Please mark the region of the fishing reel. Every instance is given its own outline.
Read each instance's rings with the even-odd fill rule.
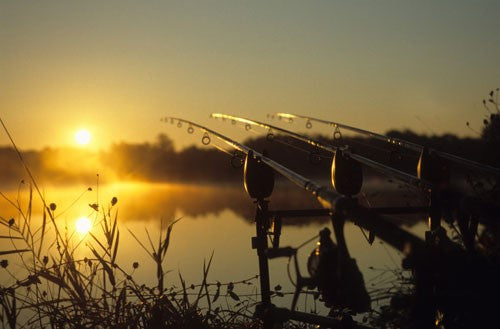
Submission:
[[[311,253],[307,261],[307,267],[310,277],[305,277],[301,275],[297,255],[298,248],[286,247],[279,248],[278,245],[273,245],[274,248],[266,250],[266,255],[268,259],[271,259],[281,257],[288,257],[289,261],[293,256],[293,261],[295,273],[295,282],[291,282],[295,287],[291,307],[292,312],[296,309],[298,298],[304,288],[311,290],[318,287],[318,279],[320,271],[320,267],[323,267],[324,257],[323,253],[316,247]],[[319,246],[321,242],[321,237],[317,244]]]
[[[310,253],[307,263],[307,268],[310,275],[314,281],[327,307],[344,308],[348,308],[358,313],[370,310],[371,306],[371,300],[366,290],[362,275],[354,259],[350,258],[347,252],[344,254],[339,246],[333,242],[330,236],[331,233],[328,227],[320,231],[320,237],[315,249]]]
[[[320,295],[326,306],[330,308],[348,308],[356,312],[364,312],[370,310],[371,305],[371,301],[365,287],[362,275],[357,266],[355,260],[343,254],[339,247],[333,241],[330,236],[331,232],[327,227],[319,232],[319,238],[314,249],[310,253],[307,260],[307,269],[309,277],[302,276],[299,267],[297,256],[297,249],[289,247],[273,249],[268,249],[266,254],[269,259],[280,257],[293,257],[294,268],[295,272],[295,289],[292,301],[291,310],[295,310],[298,300],[300,294],[304,288],[311,290],[317,288]]]

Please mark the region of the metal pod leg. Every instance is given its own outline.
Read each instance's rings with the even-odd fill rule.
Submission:
[[[441,219],[442,215],[441,208],[441,193],[435,189],[432,189],[430,195],[429,218],[429,220],[428,227],[430,231],[434,231],[438,229],[441,225]]]
[[[257,205],[255,218],[256,226],[256,236],[252,238],[252,248],[257,250],[259,265],[259,274],[261,293],[261,304],[259,308],[265,313],[270,308],[271,304],[270,284],[268,258],[265,253],[268,247],[267,235],[270,225],[268,209],[268,201],[260,199],[256,201]],[[264,313],[260,315],[264,323],[264,329],[272,329],[274,320]]]

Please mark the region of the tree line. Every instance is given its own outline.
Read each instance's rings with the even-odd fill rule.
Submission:
[[[170,182],[225,183],[241,181],[242,170],[241,166],[242,156],[237,154],[228,155],[208,145],[191,146],[176,152],[174,141],[165,134],[160,134],[154,142],[134,143],[121,142],[114,144],[107,149],[98,152],[74,148],[45,148],[41,150],[22,151],[22,156],[36,178],[48,183],[63,184],[71,184],[77,182],[94,182],[96,173],[109,180],[136,180],[154,182]],[[274,135],[247,139],[242,143],[260,152],[265,151],[272,158],[293,170],[309,177],[319,178],[328,176],[331,163],[331,154],[320,151],[311,146],[281,135]],[[448,134],[437,136],[420,135],[409,130],[401,131],[391,130],[386,135],[431,147],[473,160],[498,166],[498,157],[491,145],[480,138],[462,138]],[[333,136],[315,135],[315,139],[338,146],[348,145],[355,152],[377,161],[399,169],[414,172],[418,155],[413,152],[370,138],[356,136],[352,137],[333,138]],[[10,147],[0,147],[0,185],[17,184],[28,177],[15,151]]]

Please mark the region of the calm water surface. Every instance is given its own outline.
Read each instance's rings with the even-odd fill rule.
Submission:
[[[112,215],[117,214],[119,222],[120,242],[117,262],[125,269],[131,272],[137,282],[154,285],[156,269],[153,262],[128,231],[133,232],[145,246],[149,246],[146,229],[155,244],[167,225],[176,219],[180,219],[174,226],[164,268],[167,272],[167,285],[180,286],[179,272],[189,285],[200,283],[202,279],[203,262],[208,260],[213,252],[213,259],[209,275],[209,282],[229,282],[249,278],[258,274],[258,265],[256,253],[251,247],[250,238],[256,234],[253,219],[255,204],[245,193],[242,186],[201,186],[136,183],[121,183],[101,186],[88,191],[86,186],[70,187],[45,187],[43,192],[48,203],[53,202],[57,204],[56,221],[61,225],[65,226],[73,244],[78,246],[76,254],[83,256],[89,254],[86,244],[96,245],[89,236],[75,233],[75,220],[83,215],[90,218],[94,226],[92,230],[96,235],[102,218],[88,204],[97,203],[105,209],[109,209],[111,197],[117,196],[118,204],[110,210]],[[376,239],[374,245],[369,245],[361,229],[351,223],[345,225],[345,234],[351,257],[356,259],[369,290],[382,283],[381,272],[385,270],[394,270],[400,267],[402,254]],[[281,246],[298,246],[316,235],[324,227],[332,228],[328,218],[312,218],[305,220],[286,220],[282,231]],[[295,187],[278,185],[270,202],[270,209],[318,208],[319,204],[311,196]],[[364,202],[371,205],[395,203],[393,195],[409,194],[405,204],[416,200],[409,191],[389,187],[383,191],[374,189],[375,184],[363,194]],[[279,259],[270,261],[271,286],[281,285],[284,291],[293,292],[293,287],[287,275],[287,259]],[[20,191],[1,191],[12,200],[19,200],[22,209],[26,209],[30,190],[23,186]],[[418,217],[400,222],[402,226],[422,237],[426,226]],[[307,257],[316,244],[312,242],[299,250],[299,258],[302,274],[307,274],[306,265]],[[1,216],[6,219],[13,217],[19,220],[19,214],[3,198],[0,202]],[[32,225],[38,228],[41,222],[41,204],[38,197],[34,197]],[[238,286],[235,293],[256,293],[256,286]],[[274,300],[277,305],[290,306],[291,297],[286,297]],[[22,267],[19,263],[10,267],[13,275],[22,275]],[[5,274],[0,277],[3,285],[13,282],[13,278]],[[0,241],[2,249],[11,249],[11,242],[4,239]],[[134,272],[132,265],[136,260],[141,265]],[[1,226],[0,235],[5,235],[8,228]],[[16,241],[17,247],[22,248],[22,243]],[[10,255],[11,263],[17,261]],[[298,304],[304,306],[304,298]],[[388,281],[392,278],[383,276]]]

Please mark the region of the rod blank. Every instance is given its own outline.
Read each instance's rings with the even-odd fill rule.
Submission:
[[[375,138],[375,139],[387,142],[387,143],[396,145],[418,152],[422,152],[424,146],[404,140],[383,135],[366,130],[354,127],[337,122],[324,120],[312,117],[287,113],[275,113],[279,118],[292,119],[297,118],[321,123],[329,125],[335,128],[341,128]],[[431,148],[429,152],[437,155],[442,158],[449,160],[457,164],[473,169],[498,176],[500,176],[500,169],[498,168],[483,164],[470,160],[448,153],[436,150]]]
[[[230,115],[218,113],[213,113],[210,117],[216,118],[228,119],[251,125],[259,126],[263,128],[276,130],[315,147],[325,150],[334,154],[338,150],[340,150],[355,160],[386,175],[400,180],[414,186],[425,187],[429,187],[428,183],[425,183],[415,176],[382,164],[358,154],[353,153],[348,147],[338,147],[324,143],[300,134],[278,127],[257,121]]]

